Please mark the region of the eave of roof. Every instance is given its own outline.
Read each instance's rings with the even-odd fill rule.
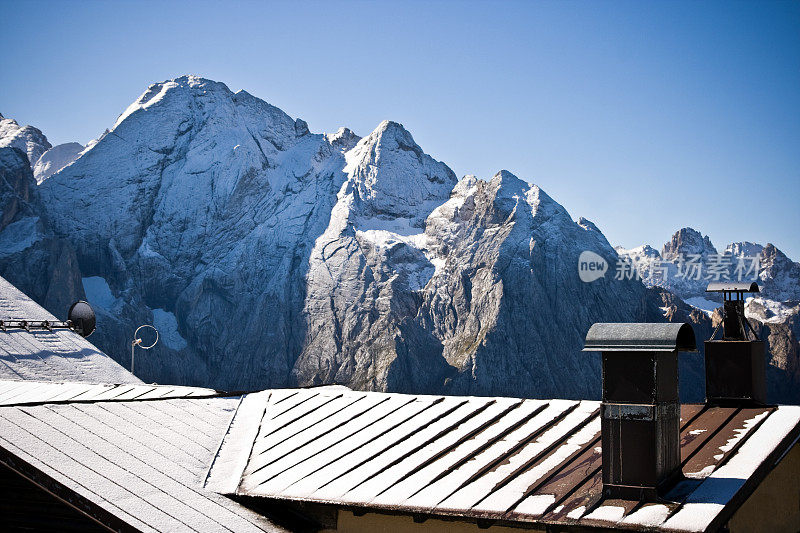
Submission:
[[[29,380],[0,380],[0,406],[90,402],[107,401],[122,401],[133,400],[140,401],[171,398],[230,396],[230,393],[222,393],[212,389],[165,385],[89,383],[61,382],[44,382]]]
[[[501,398],[435,397],[314,389],[297,391],[271,391],[245,397],[230,426],[209,473],[206,487],[224,493],[418,515],[463,517],[467,519],[560,526],[597,526],[630,529],[654,528],[659,530],[704,531],[724,522],[770,469],[772,457],[785,452],[800,432],[800,407],[742,409],[688,405],[682,407],[681,445],[685,478],[666,496],[676,504],[648,504],[602,501],[601,494],[598,402],[520,400]]]
[[[205,490],[202,486],[208,467],[239,400],[228,397],[201,398],[190,396],[145,400],[101,400],[60,404],[0,406],[0,461],[57,497],[113,529],[145,531],[234,531],[239,532],[286,531],[266,518],[224,496]]]

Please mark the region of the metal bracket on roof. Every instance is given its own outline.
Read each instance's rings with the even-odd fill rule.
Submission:
[[[10,329],[23,329],[26,331],[30,332],[34,330],[44,330],[53,331],[53,329],[73,329],[73,326],[70,321],[62,322],[39,321],[17,320],[0,320],[0,330],[6,332]]]
[[[9,329],[22,329],[27,332],[31,332],[35,330],[45,330],[51,332],[55,329],[65,329],[70,330],[84,337],[88,336],[95,330],[96,320],[94,311],[88,303],[84,301],[78,301],[71,306],[68,312],[68,321],[32,320],[0,320],[0,330],[7,333]]]

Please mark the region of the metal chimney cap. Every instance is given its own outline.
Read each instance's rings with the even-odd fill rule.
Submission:
[[[756,293],[760,292],[759,285],[755,282],[712,282],[707,287],[706,292],[743,292]]]
[[[584,351],[615,351],[619,352],[640,351],[652,352],[656,351],[669,352],[674,351],[693,352],[697,351],[695,336],[692,326],[687,323],[594,323],[587,333]]]

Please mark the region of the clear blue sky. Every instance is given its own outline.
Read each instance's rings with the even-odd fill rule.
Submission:
[[[592,219],[614,244],[630,247],[647,242],[659,248],[679,227],[692,226],[709,235],[719,248],[733,240],[771,241],[797,261],[800,253],[800,2],[449,2],[211,3],[45,2],[0,0],[0,26],[3,34],[0,67],[0,113],[41,128],[53,143],[90,140],[100,134],[151,83],[190,73],[225,82],[233,91],[243,88],[309,123],[313,132],[328,132],[344,125],[365,136],[384,118],[403,122],[426,152],[450,165],[459,176],[469,173],[485,178],[504,168],[542,187],[574,215]],[[732,206],[741,202],[746,208],[739,214]]]

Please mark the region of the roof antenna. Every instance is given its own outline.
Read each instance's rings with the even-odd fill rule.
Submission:
[[[131,344],[131,367],[130,371],[133,375],[134,371],[134,366],[135,350],[136,346],[144,350],[148,350],[154,347],[157,343],[159,339],[159,332],[154,326],[147,324],[138,327],[135,331],[134,335],[134,339]],[[155,333],[155,339],[152,344],[146,346],[142,344],[142,339],[138,337],[139,331],[144,328],[151,328]]]

